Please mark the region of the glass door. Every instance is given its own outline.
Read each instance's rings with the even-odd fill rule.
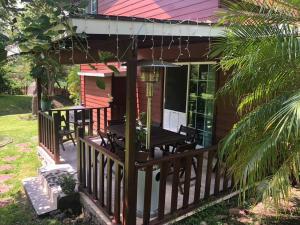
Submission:
[[[188,126],[192,127],[197,129],[198,133],[197,141],[200,146],[207,147],[212,145],[213,127],[214,106],[215,86],[216,73],[214,64],[190,64],[190,74],[188,96]]]
[[[166,72],[165,81],[164,105],[163,118],[163,125],[164,129],[170,130],[175,132],[179,132],[178,131],[181,125],[186,125],[187,118],[186,109],[187,92],[188,72],[188,65],[183,65],[179,67],[167,68]]]

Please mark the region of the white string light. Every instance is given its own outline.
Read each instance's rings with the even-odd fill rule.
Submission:
[[[178,44],[179,52],[178,56],[175,61],[178,62],[180,57],[181,57],[182,53],[181,39],[181,35],[178,39],[179,45]]]
[[[147,37],[147,26],[145,26],[145,33],[144,37],[142,41],[144,43]],[[146,20],[145,21],[146,23]]]
[[[111,35],[111,23],[110,18],[111,17],[107,16],[108,20],[108,26],[109,38]]]
[[[120,64],[119,53],[119,22],[118,24],[119,20],[117,15],[116,33],[116,59],[117,59],[119,64]]]
[[[173,32],[172,35],[171,41],[168,47],[169,51],[171,47],[173,42],[174,42]],[[170,25],[172,25],[172,22],[170,22]]]
[[[185,50],[187,51],[189,58],[191,58],[191,54],[189,48],[189,44],[190,36],[188,36],[188,38],[186,40],[186,45]],[[188,21],[188,26],[189,24],[189,19]],[[190,32],[190,27],[189,30]],[[190,33],[189,31],[188,33]]]
[[[152,43],[152,48],[151,46],[152,54],[152,59],[154,65],[154,59],[155,61],[154,56],[154,49],[155,43],[154,42],[154,38],[153,34],[154,34],[155,21],[153,19],[153,24],[152,35],[151,39]]]
[[[211,23],[208,24],[210,28],[209,30],[208,45],[209,45],[208,48],[207,59],[209,59],[209,57],[211,50],[211,31],[212,27]]]
[[[163,50],[164,36],[163,37],[164,33],[164,25],[163,23],[162,29],[161,44],[161,50],[160,59],[159,59],[162,63],[163,61]]]

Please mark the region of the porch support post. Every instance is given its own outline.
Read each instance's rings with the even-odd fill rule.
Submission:
[[[126,90],[126,118],[125,141],[125,183],[124,190],[125,188],[124,203],[124,218],[123,225],[136,225],[137,184],[137,172],[135,167],[136,147],[136,86],[137,64],[137,41],[136,36],[132,41],[132,47],[131,54],[127,62],[127,67]]]

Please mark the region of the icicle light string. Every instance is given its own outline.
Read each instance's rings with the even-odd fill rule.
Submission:
[[[117,15],[116,33],[116,58],[119,64],[120,64],[119,53],[119,19]]]
[[[108,18],[108,26],[109,38],[111,35],[111,24],[110,17],[109,16],[105,17]]]
[[[169,44],[168,49],[170,50],[171,47],[174,42],[174,38],[173,33],[172,31],[171,37],[172,35],[171,40]],[[170,22],[171,27],[172,26],[172,22]]]
[[[211,23],[209,23],[209,27],[210,27],[209,31],[208,44],[209,45],[208,48],[207,59],[209,59],[209,57],[211,50],[211,31],[212,27]]]
[[[155,61],[154,56],[154,49],[155,43],[154,42],[154,38],[153,34],[154,34],[155,21],[153,20],[152,35],[151,39],[152,43],[152,48],[151,46],[152,54],[152,60],[154,65],[154,59]]]
[[[191,58],[191,54],[189,48],[189,44],[190,36],[188,36],[186,40],[186,45],[185,50],[187,51],[189,58]],[[189,34],[190,32],[190,28],[188,32]],[[188,20],[188,24],[189,26],[189,22]]]
[[[163,23],[162,29],[161,44],[161,53],[160,51],[161,55],[160,53],[160,59],[159,59],[162,63],[163,61],[163,50],[164,36],[164,25]]]

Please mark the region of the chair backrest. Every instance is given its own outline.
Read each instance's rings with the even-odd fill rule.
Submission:
[[[104,147],[107,147],[107,145],[103,135],[101,131],[99,130],[97,130],[97,135],[100,137],[101,141],[100,145]]]
[[[66,129],[67,125],[67,123],[66,119],[64,115],[60,115],[60,129]]]
[[[85,120],[90,119],[90,110],[92,109],[80,109],[82,110],[73,111],[76,112],[76,116],[78,120],[83,120],[83,114],[85,118],[84,118]]]
[[[176,151],[174,152],[179,153],[180,153],[190,150],[194,150],[196,146],[196,143],[192,143],[190,144],[186,144],[180,145],[176,147]]]
[[[194,128],[189,127],[181,125],[178,133],[180,134],[184,134],[186,136],[186,140],[185,141],[189,143],[194,143],[195,141],[196,136],[197,132],[198,131]]]
[[[119,120],[112,120],[108,121],[108,124],[109,126],[114,125],[120,125],[125,123],[125,119],[121,119]]]

